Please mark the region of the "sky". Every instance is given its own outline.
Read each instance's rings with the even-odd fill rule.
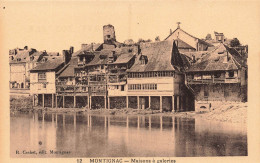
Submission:
[[[217,1],[213,2],[197,0],[193,1],[153,1],[149,3],[146,1],[137,1],[133,2],[127,1],[90,1],[86,2],[80,1],[75,2],[67,1],[52,1],[44,2],[40,1],[22,2],[6,2],[2,3],[0,12],[2,29],[2,37],[6,48],[10,49],[18,47],[22,48],[26,45],[30,48],[35,48],[38,50],[43,50],[60,52],[64,49],[69,49],[70,46],[74,46],[77,51],[82,43],[103,42],[103,25],[110,24],[114,25],[116,34],[117,41],[123,42],[127,39],[132,39],[136,41],[140,38],[153,40],[157,35],[162,40],[166,38],[169,34],[170,29],[175,30],[177,26],[176,22],[181,22],[181,28],[191,34],[199,38],[204,38],[209,33],[214,37],[214,31],[221,32],[228,38],[232,38],[236,37],[244,44],[254,44],[256,36],[260,36],[259,32],[260,26],[260,14],[259,5],[255,2]],[[4,5],[5,9],[1,9]]]

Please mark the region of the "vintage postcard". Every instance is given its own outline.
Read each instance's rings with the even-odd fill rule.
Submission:
[[[260,30],[260,1],[111,1],[0,1],[1,65],[1,162],[45,162],[104,163],[155,163],[226,162],[260,162],[259,140],[260,136],[259,110]]]

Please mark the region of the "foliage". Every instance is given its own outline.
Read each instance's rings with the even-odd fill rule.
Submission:
[[[240,41],[236,38],[235,38],[231,40],[230,45],[231,47],[235,47],[240,45]]]

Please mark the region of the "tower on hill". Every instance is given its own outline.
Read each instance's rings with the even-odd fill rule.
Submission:
[[[109,25],[104,25],[103,27],[103,31],[104,43],[106,44],[110,44],[115,41],[116,41],[116,39],[114,27],[113,25],[107,24]]]

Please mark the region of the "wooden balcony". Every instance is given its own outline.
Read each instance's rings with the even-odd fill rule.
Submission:
[[[89,81],[89,85],[105,85],[106,83],[106,81]]]
[[[88,93],[88,86],[86,85],[56,85],[56,92],[59,93]]]
[[[187,79],[188,84],[203,84],[218,83],[238,83],[240,82],[240,78],[213,78],[209,79]]]

